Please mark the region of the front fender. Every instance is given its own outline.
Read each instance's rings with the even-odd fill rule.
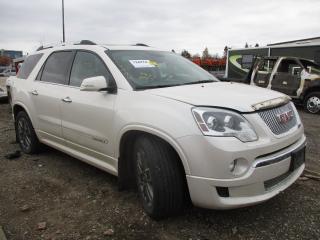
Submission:
[[[181,147],[175,139],[167,133],[164,132],[157,128],[153,126],[148,126],[136,124],[128,124],[121,129],[116,139],[116,145],[114,146],[118,146],[117,150],[116,151],[116,158],[119,158],[120,154],[120,145],[122,137],[128,132],[131,131],[136,131],[145,132],[156,136],[162,139],[172,146],[175,150],[179,156],[181,160],[186,174],[190,174],[190,171],[187,159],[184,152]]]

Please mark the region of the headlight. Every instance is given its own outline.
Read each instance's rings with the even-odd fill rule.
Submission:
[[[197,107],[192,109],[193,114],[198,125],[203,134],[207,136],[214,136],[235,137],[244,142],[256,141],[258,139],[257,135],[252,127],[248,121],[242,116],[238,113],[226,110],[214,108]]]

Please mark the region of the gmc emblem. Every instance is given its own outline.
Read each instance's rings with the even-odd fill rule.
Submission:
[[[292,110],[290,110],[285,112],[284,112],[277,115],[277,120],[278,118],[279,123],[284,124],[288,123],[293,118],[294,114]]]

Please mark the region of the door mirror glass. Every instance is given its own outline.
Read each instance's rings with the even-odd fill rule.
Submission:
[[[82,82],[81,86],[80,87],[80,91],[96,91],[107,90],[108,88],[107,82],[104,76],[97,76],[95,77],[85,78]]]

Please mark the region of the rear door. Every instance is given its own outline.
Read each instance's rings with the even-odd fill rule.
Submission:
[[[105,91],[97,92],[92,92],[80,91],[80,86],[83,80],[90,77],[99,76],[105,77],[108,82],[114,81],[111,75],[103,61],[97,54],[89,51],[79,50],[76,54],[71,71],[69,85],[62,93],[65,100],[61,105],[62,121],[63,136],[68,142],[71,148],[98,159],[103,160],[115,167],[115,162],[109,157],[113,155],[114,150],[112,141],[114,108],[114,103],[117,95]]]
[[[271,89],[284,93],[290,96],[297,96],[297,90],[299,89],[301,81],[301,72],[303,68],[295,59],[286,59],[286,58],[281,60],[279,64],[277,69],[272,78],[271,87]]]
[[[70,69],[74,55],[74,52],[70,51],[57,51],[59,52],[54,52],[48,57],[36,79],[33,83],[32,88],[30,92],[35,109],[38,123],[38,132],[42,138],[54,141],[62,141],[61,116],[61,104],[64,91],[67,87]]]

